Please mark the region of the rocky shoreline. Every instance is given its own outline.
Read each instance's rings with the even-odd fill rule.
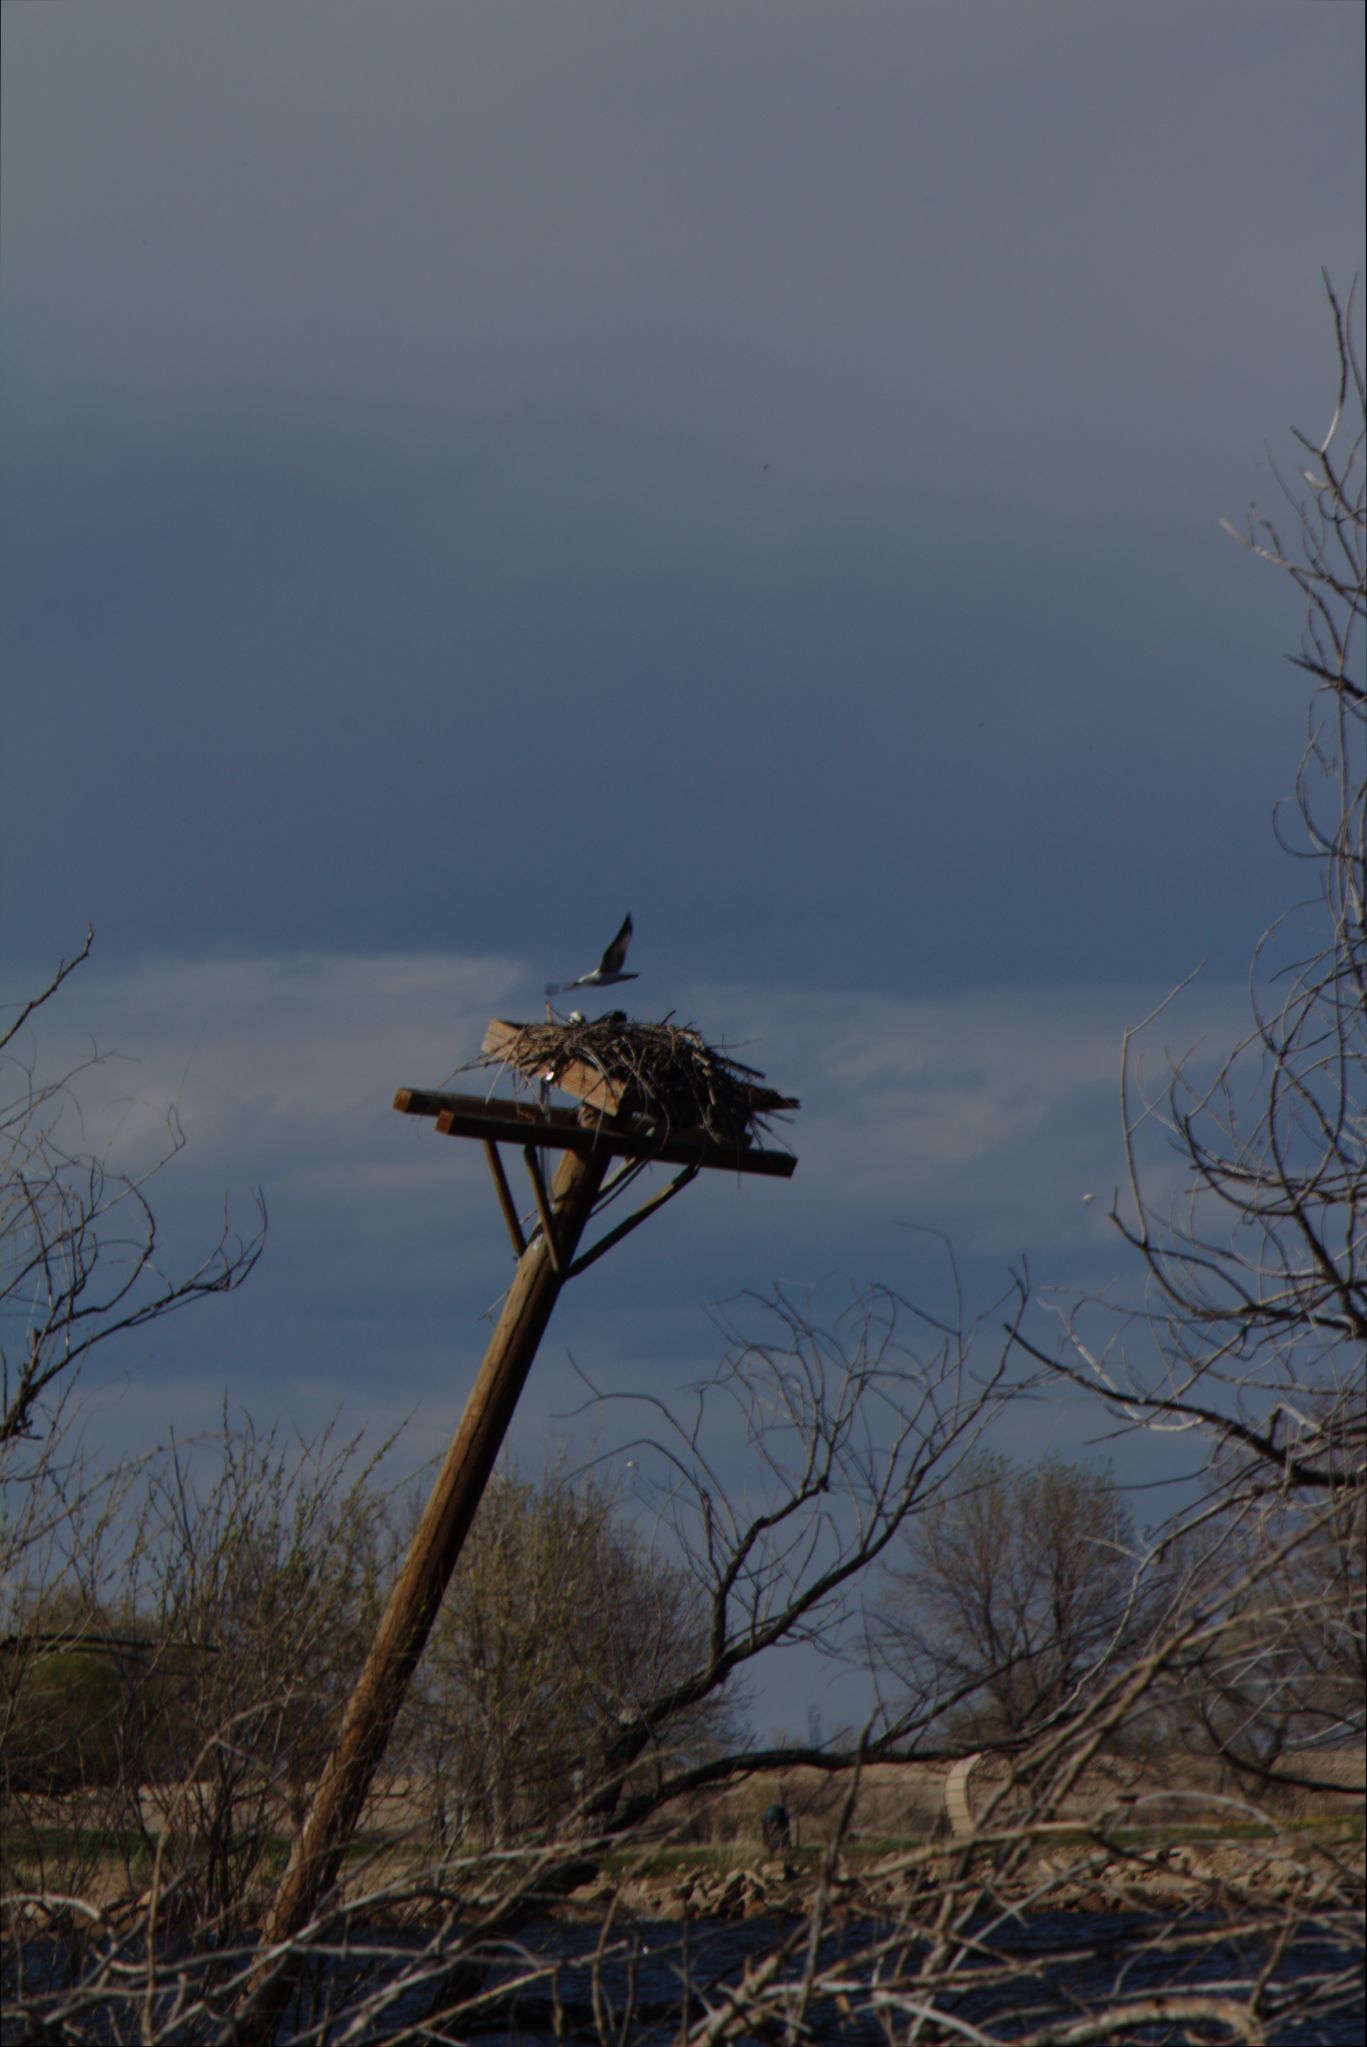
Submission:
[[[1184,1844],[1123,1854],[1105,1846],[1039,1850],[992,1889],[1001,1900],[1023,1910],[1101,1912],[1208,1909],[1222,1905],[1267,1906],[1271,1901],[1322,1909],[1363,1900],[1364,1858],[1361,1840],[1331,1846],[1282,1842]],[[642,1919],[715,1920],[807,1916],[822,1884],[812,1873],[775,1857],[718,1870],[679,1870],[587,1883],[567,1899],[563,1911],[575,1919],[599,1920],[609,1908]],[[951,1884],[973,1884],[971,1863],[963,1850],[912,1850],[832,1874],[824,1885],[829,1908],[847,1914],[896,1917],[912,1901]]]
[[[1256,1840],[1216,1839],[1126,1848],[1102,1837],[1038,1842],[1005,1872],[989,1868],[988,1849],[944,1839],[874,1855],[854,1844],[833,1868],[811,1848],[781,1857],[741,1842],[683,1865],[601,1872],[546,1907],[548,1914],[575,1922],[794,1920],[807,1917],[820,1897],[834,1914],[895,1920],[925,1910],[950,1888],[968,1901],[979,1886],[1001,1905],[1026,1913],[1266,1912],[1274,1904],[1314,1914],[1362,1908],[1366,1894],[1363,1834],[1334,1828],[1335,1839],[1293,1830]],[[345,1886],[355,1900],[368,1893],[375,1899],[377,1920],[420,1925],[450,1911],[452,1895],[442,1882],[413,1884],[419,1873],[408,1856],[392,1850],[357,1866]],[[101,1857],[86,1875],[79,1904],[94,1921],[125,1924],[149,1903],[151,1894],[129,1885],[127,1869],[112,1857]],[[7,1899],[0,1922],[46,1924],[47,1904]],[[390,1887],[407,1901],[384,1901]]]

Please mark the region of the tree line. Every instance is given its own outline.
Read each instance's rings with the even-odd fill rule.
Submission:
[[[149,1460],[81,1558],[80,1577],[13,1585],[6,1605],[0,1671],[5,1793],[105,1792],[107,1817],[145,1830],[142,1791],[195,1779],[199,1829],[267,1840],[300,1818],[342,1702],[354,1683],[415,1507],[412,1492],[386,1491],[353,1443],[294,1444],[225,1417],[218,1443]],[[622,1720],[693,1667],[703,1649],[704,1606],[686,1567],[643,1542],[623,1496],[595,1472],[574,1473],[560,1454],[535,1478],[507,1469],[493,1481],[389,1754],[388,1773],[411,1781],[408,1804],[438,1841],[502,1846],[557,1825],[573,1808]],[[967,1459],[935,1514],[910,1522],[866,1598],[866,1657],[891,1714],[922,1711],[943,1743],[963,1751],[1009,1745],[1085,1703],[1090,1690],[1146,1640],[1180,1588],[1184,1548],[1154,1570],[1124,1491],[1108,1471],[1051,1456],[1028,1466],[984,1450]],[[1345,1497],[1289,1556],[1266,1519],[1239,1524],[1225,1546],[1244,1555],[1238,1629],[1255,1643],[1273,1592],[1301,1617],[1276,1658],[1276,1681],[1246,1697],[1225,1668],[1196,1668],[1179,1684],[1158,1685],[1110,1746],[1170,1764],[1219,1758],[1234,1734],[1263,1763],[1353,1735],[1364,1675],[1362,1501]],[[673,1757],[700,1759],[755,1744],[743,1690],[726,1686],[661,1729]],[[213,1732],[233,1717],[232,1747],[214,1746]]]

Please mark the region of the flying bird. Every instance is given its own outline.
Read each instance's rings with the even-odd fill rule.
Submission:
[[[545,992],[548,997],[582,987],[593,988],[610,986],[639,977],[636,973],[621,971],[633,936],[633,922],[629,912],[620,929],[604,953],[598,966],[590,972],[568,982],[546,984]]]

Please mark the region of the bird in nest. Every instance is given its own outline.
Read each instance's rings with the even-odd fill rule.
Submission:
[[[596,988],[614,985],[639,977],[635,972],[623,972],[623,966],[633,935],[632,916],[628,913],[620,929],[604,952],[597,967],[576,979],[562,983],[549,983],[544,987],[547,997],[579,988]]]

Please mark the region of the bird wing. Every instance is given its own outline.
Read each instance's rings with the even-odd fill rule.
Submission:
[[[603,954],[598,971],[602,973],[615,973],[620,970],[626,958],[633,934],[632,916],[628,913],[619,931]]]

